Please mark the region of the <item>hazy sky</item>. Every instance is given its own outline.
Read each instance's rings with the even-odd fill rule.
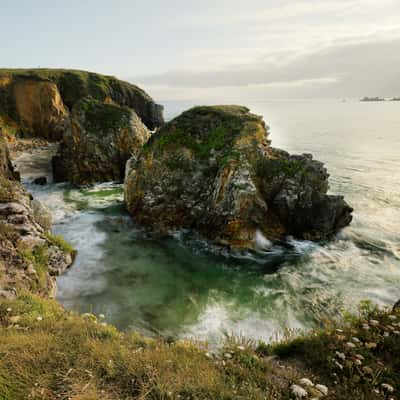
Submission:
[[[311,97],[357,97],[367,95],[391,96],[400,95],[400,0],[179,0],[79,0],[60,1],[54,0],[1,0],[0,33],[1,40],[0,63],[1,67],[59,67],[85,69],[114,75],[141,85],[157,100],[186,99],[255,100],[273,98]]]

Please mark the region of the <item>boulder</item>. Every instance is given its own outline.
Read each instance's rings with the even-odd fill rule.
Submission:
[[[104,181],[123,180],[127,160],[140,149],[150,136],[150,132],[142,122],[135,112],[131,109],[113,104],[106,104],[92,98],[86,98],[76,103],[72,111],[70,124],[65,133],[58,153],[53,160],[53,170],[55,182],[68,181],[78,185]]]
[[[340,229],[350,223],[352,209],[341,196],[328,195],[328,174],[322,163],[313,159],[311,155],[290,155],[284,151],[272,148],[268,139],[268,130],[262,118],[249,112],[247,108],[239,106],[215,106],[211,107],[197,107],[185,112],[167,124],[154,134],[140,152],[128,162],[125,185],[125,200],[128,209],[136,221],[162,233],[184,228],[196,230],[215,242],[235,248],[252,248],[289,235],[304,239],[317,240],[327,239]]]

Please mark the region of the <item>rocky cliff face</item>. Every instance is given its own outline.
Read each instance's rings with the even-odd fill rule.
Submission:
[[[19,181],[18,174],[14,171],[9,158],[6,142],[0,130],[0,297],[13,297],[19,289],[27,289],[49,295],[54,295],[55,285],[54,275],[58,275],[72,264],[74,251],[58,238],[52,236],[49,232],[51,224],[51,215],[48,210],[30,196],[23,188]]]
[[[261,117],[251,114],[247,108],[236,106],[220,106],[216,107],[198,107],[187,111],[155,133],[137,157],[132,157],[127,168],[125,188],[125,198],[128,209],[138,222],[148,225],[155,230],[161,232],[184,228],[196,229],[210,239],[222,244],[239,248],[252,248],[266,245],[267,239],[281,239],[288,235],[314,240],[325,239],[350,223],[352,210],[341,196],[328,195],[328,173],[321,163],[316,161],[309,155],[292,156],[285,152],[270,147],[267,129]]]
[[[135,112],[126,107],[122,107],[112,104],[105,104],[91,98],[87,98],[76,103],[71,114],[69,125],[64,134],[59,153],[53,160],[54,181],[67,181],[77,184],[86,184],[96,182],[117,180],[122,181],[124,177],[125,167],[127,160],[140,149],[150,136],[150,132],[142,122]]]
[[[19,126],[19,130],[24,134],[38,136],[50,139],[60,139],[64,128],[64,122],[72,108],[83,98],[90,97],[104,103],[111,103],[130,108],[135,111],[146,126],[151,130],[163,124],[162,107],[154,102],[148,94],[138,87],[129,83],[121,81],[113,77],[83,71],[34,69],[30,70],[0,70],[0,115],[6,116]]]

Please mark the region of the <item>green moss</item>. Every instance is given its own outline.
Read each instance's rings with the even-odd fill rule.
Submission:
[[[105,104],[92,99],[85,99],[78,103],[77,110],[83,110],[85,114],[85,127],[88,131],[96,133],[111,129],[119,129],[128,128],[130,123],[130,110],[126,108],[115,105]]]
[[[58,247],[65,252],[69,254],[74,254],[77,252],[76,251],[72,245],[68,242],[61,236],[57,235],[54,235],[49,232],[45,234],[47,239],[51,244],[56,246]]]
[[[37,274],[37,280],[32,282],[32,290],[40,290],[46,288],[47,281],[48,261],[49,263],[48,252],[48,248],[46,244],[34,247],[32,250],[23,249],[19,249],[19,252],[22,257],[27,265],[32,264]]]
[[[152,142],[158,151],[162,152],[169,146],[182,146],[186,147],[192,151],[196,157],[204,159],[210,157],[212,150],[218,151],[222,149],[226,146],[229,147],[231,139],[227,129],[223,126],[219,126],[209,131],[205,136],[196,140],[194,136],[180,128],[176,128],[172,130],[162,131],[159,136],[148,145],[151,146]]]
[[[274,177],[278,176],[293,177],[302,172],[305,165],[303,161],[287,158],[272,159],[264,158],[259,160],[256,167],[257,169],[257,174],[262,177]]]

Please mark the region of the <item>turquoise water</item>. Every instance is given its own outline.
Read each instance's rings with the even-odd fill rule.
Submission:
[[[252,111],[263,115],[271,130],[272,144],[295,153],[309,152],[326,164],[331,174],[331,192],[344,194],[355,210],[353,223],[328,244],[322,245],[304,241],[292,241],[263,253],[226,254],[190,232],[177,232],[167,238],[156,237],[134,223],[125,211],[122,201],[122,186],[113,183],[98,185],[85,190],[73,189],[65,185],[51,185],[40,187],[28,184],[28,188],[52,209],[55,219],[54,232],[65,236],[79,250],[75,265],[63,276],[58,278],[58,299],[65,307],[79,311],[105,314],[107,320],[123,329],[138,331],[153,335],[196,338],[216,343],[223,333],[241,334],[250,338],[268,340],[284,328],[307,329],[323,324],[324,319],[337,317],[343,307],[354,310],[361,299],[370,299],[382,305],[392,305],[400,296],[400,103],[370,103],[327,101],[276,101],[250,104]],[[166,114],[170,118],[190,104],[167,103]],[[38,153],[29,163],[25,177],[27,183]]]

